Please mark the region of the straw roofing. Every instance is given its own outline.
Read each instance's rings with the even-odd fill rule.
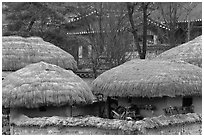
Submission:
[[[181,60],[187,62],[191,64],[198,65],[196,66],[202,67],[202,35],[194,39],[193,40],[176,47],[166,51],[156,57],[156,59],[166,59],[177,60]]]
[[[184,62],[149,60],[131,60],[117,67],[111,69],[103,73],[95,79],[92,83],[92,90],[95,95],[99,93],[105,96],[116,96],[125,97],[129,96],[130,97],[155,97],[170,96],[170,97],[190,95],[201,95],[202,72],[201,71],[202,69],[194,65],[189,64]]]
[[[56,46],[48,42],[43,41],[43,39],[38,37],[33,37],[25,38],[18,36],[4,36],[6,37],[2,37],[2,70],[5,71],[15,71],[24,67],[29,64],[36,63],[42,61],[49,63],[54,64],[66,69],[70,69],[74,70],[77,68],[77,64],[73,56]]]
[[[3,79],[8,75],[14,71],[2,71],[2,79]]]
[[[42,62],[38,62],[40,63],[31,64],[27,66],[8,75],[2,82],[2,104],[6,107],[22,107],[33,108],[41,106],[59,106],[69,104],[69,105],[80,104],[85,104],[92,103],[94,97],[89,87],[81,78],[76,75],[70,70],[66,70],[55,65]]]

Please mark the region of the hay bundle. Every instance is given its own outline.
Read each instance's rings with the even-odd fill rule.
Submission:
[[[181,60],[187,62],[191,64],[198,65],[196,66],[202,67],[202,36],[199,36],[193,40],[176,47],[166,51],[156,57],[155,59],[164,59],[177,60]]]
[[[105,96],[136,97],[157,97],[168,96],[173,97],[177,96],[198,95],[198,96],[202,95],[201,91],[202,83],[202,69],[194,65],[189,64],[184,62],[180,62],[151,60],[131,60],[119,66],[109,70],[103,73],[95,79],[92,83],[93,88],[92,88],[94,95],[99,93]]]
[[[22,107],[33,108],[41,106],[59,106],[67,104],[71,105],[76,104],[85,104],[92,103],[94,97],[89,87],[81,78],[76,75],[70,70],[66,70],[57,66],[52,64],[48,64],[44,62],[38,62],[40,63],[31,64],[25,67],[10,74],[3,80],[2,87],[2,104],[6,107]]]
[[[2,70],[5,71],[14,71],[22,68],[29,64],[36,63],[42,61],[49,63],[54,64],[66,69],[70,69],[75,70],[77,67],[76,61],[75,61],[73,56],[61,49],[48,42],[43,41],[43,39],[38,37],[22,38],[24,37],[14,36],[7,36],[2,38]]]

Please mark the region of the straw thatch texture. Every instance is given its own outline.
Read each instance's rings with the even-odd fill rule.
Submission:
[[[187,62],[191,64],[198,65],[196,66],[202,67],[202,36],[200,36],[188,42],[171,49],[164,52],[156,57],[155,59],[164,59],[177,60],[181,60]]]
[[[3,79],[8,75],[11,73],[13,73],[13,71],[2,71],[2,79]]]
[[[96,78],[92,83],[92,90],[95,95],[99,93],[105,96],[116,96],[125,97],[129,96],[136,97],[155,97],[170,96],[170,97],[190,95],[201,95],[202,79],[202,69],[194,65],[186,63],[169,61],[147,60],[131,60],[119,66],[109,70],[103,73]]]
[[[70,69],[74,70],[77,69],[77,64],[73,56],[56,46],[48,42],[43,41],[43,39],[38,37],[22,38],[24,37],[16,36],[4,36],[6,37],[2,37],[2,70],[5,71],[15,71],[24,67],[29,64],[36,63],[42,61],[49,63],[54,64],[66,69]]]
[[[59,106],[67,104],[71,105],[74,104],[87,104],[93,102],[94,97],[89,87],[81,78],[76,75],[70,70],[66,70],[57,66],[52,64],[48,64],[44,62],[38,62],[40,63],[31,64],[17,71],[10,74],[3,80],[2,85],[2,104],[6,107],[23,107],[32,108],[42,106],[40,105],[47,106]]]

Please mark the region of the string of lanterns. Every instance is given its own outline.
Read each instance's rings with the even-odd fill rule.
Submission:
[[[164,22],[157,23],[157,22],[152,20],[148,18],[147,21],[148,19],[148,23],[155,25],[158,27],[163,28],[161,29],[165,29],[169,31],[170,31],[170,27],[169,29],[166,25],[164,25],[163,26]],[[99,31],[82,31],[80,32],[69,32],[66,34],[71,35],[77,35],[86,34],[90,34],[99,33]],[[83,16],[76,18],[72,18],[70,21],[69,19],[69,23],[70,23],[81,20],[81,19],[92,15],[96,13],[99,13],[95,10],[91,12],[90,13]],[[196,20],[192,20],[189,22],[197,22],[202,21],[202,19],[198,19]],[[188,20],[184,20],[182,21],[178,21],[178,23],[188,22]],[[109,11],[112,12],[116,12],[118,11],[112,10]],[[108,15],[107,17],[109,17]]]

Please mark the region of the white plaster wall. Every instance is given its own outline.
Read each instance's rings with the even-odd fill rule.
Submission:
[[[67,106],[63,106],[65,107],[48,107],[47,106],[46,111],[39,111],[39,109],[37,108],[30,109],[24,108],[11,108],[10,111],[10,120],[11,122],[16,120],[20,120],[22,117],[24,115],[32,118],[33,117],[43,117],[60,116],[64,117],[66,116],[70,116],[70,113],[68,109],[67,110]]]
[[[37,108],[30,109],[24,108],[11,108],[10,111],[10,120],[11,122],[16,120],[20,120],[24,115],[32,118],[35,117],[48,117],[57,116],[64,117],[68,117],[72,116],[73,117],[80,116],[91,115],[95,116],[98,115],[98,107],[95,103],[94,105],[92,104],[93,105],[88,105],[82,106],[72,107],[72,110],[70,106],[54,107],[48,107],[47,106],[46,111],[39,111],[39,109]]]
[[[147,110],[140,110],[140,114],[144,117],[153,117],[157,116],[164,115],[164,113],[163,109],[171,106],[182,106],[182,98],[180,97],[173,98],[169,97],[162,97],[148,98],[134,97],[136,98],[132,98],[132,103],[132,104],[139,105],[139,106],[142,105],[153,105],[157,108],[156,109],[155,111]],[[119,98],[118,101],[118,105],[123,106],[129,106],[131,103],[128,103],[128,99],[126,98]]]
[[[182,103],[183,97],[168,97],[167,101],[167,105],[168,107],[173,106],[171,107],[176,106],[182,106]]]
[[[128,104],[128,99],[124,97],[119,97],[118,100],[118,106],[125,106],[123,107],[128,106],[131,104],[129,102]]]
[[[193,101],[194,111],[195,113],[202,114],[202,97],[193,97]]]
[[[156,107],[155,111],[147,110],[143,110],[143,108],[140,112],[142,116],[147,117],[153,117],[157,116],[162,115],[164,114],[163,109],[164,108],[166,107],[166,103],[167,101],[166,97],[162,98],[139,98],[139,99],[137,98],[133,99],[133,103],[135,104],[144,105],[154,105]]]
[[[97,116],[99,111],[99,107],[98,104],[94,104],[90,105],[82,106],[72,107],[72,115],[73,117],[77,116],[81,116],[90,115]]]
[[[134,97],[136,98],[132,98],[132,104],[139,105],[137,106],[146,105],[153,105],[157,108],[156,109],[155,111],[148,110],[144,110],[142,109],[141,108],[140,113],[143,117],[151,117],[158,116],[163,114],[163,110],[162,109],[166,107],[166,98],[140,98]],[[128,99],[126,98],[119,98],[118,103],[119,105],[124,106],[129,106],[130,104],[129,102],[128,104]]]

